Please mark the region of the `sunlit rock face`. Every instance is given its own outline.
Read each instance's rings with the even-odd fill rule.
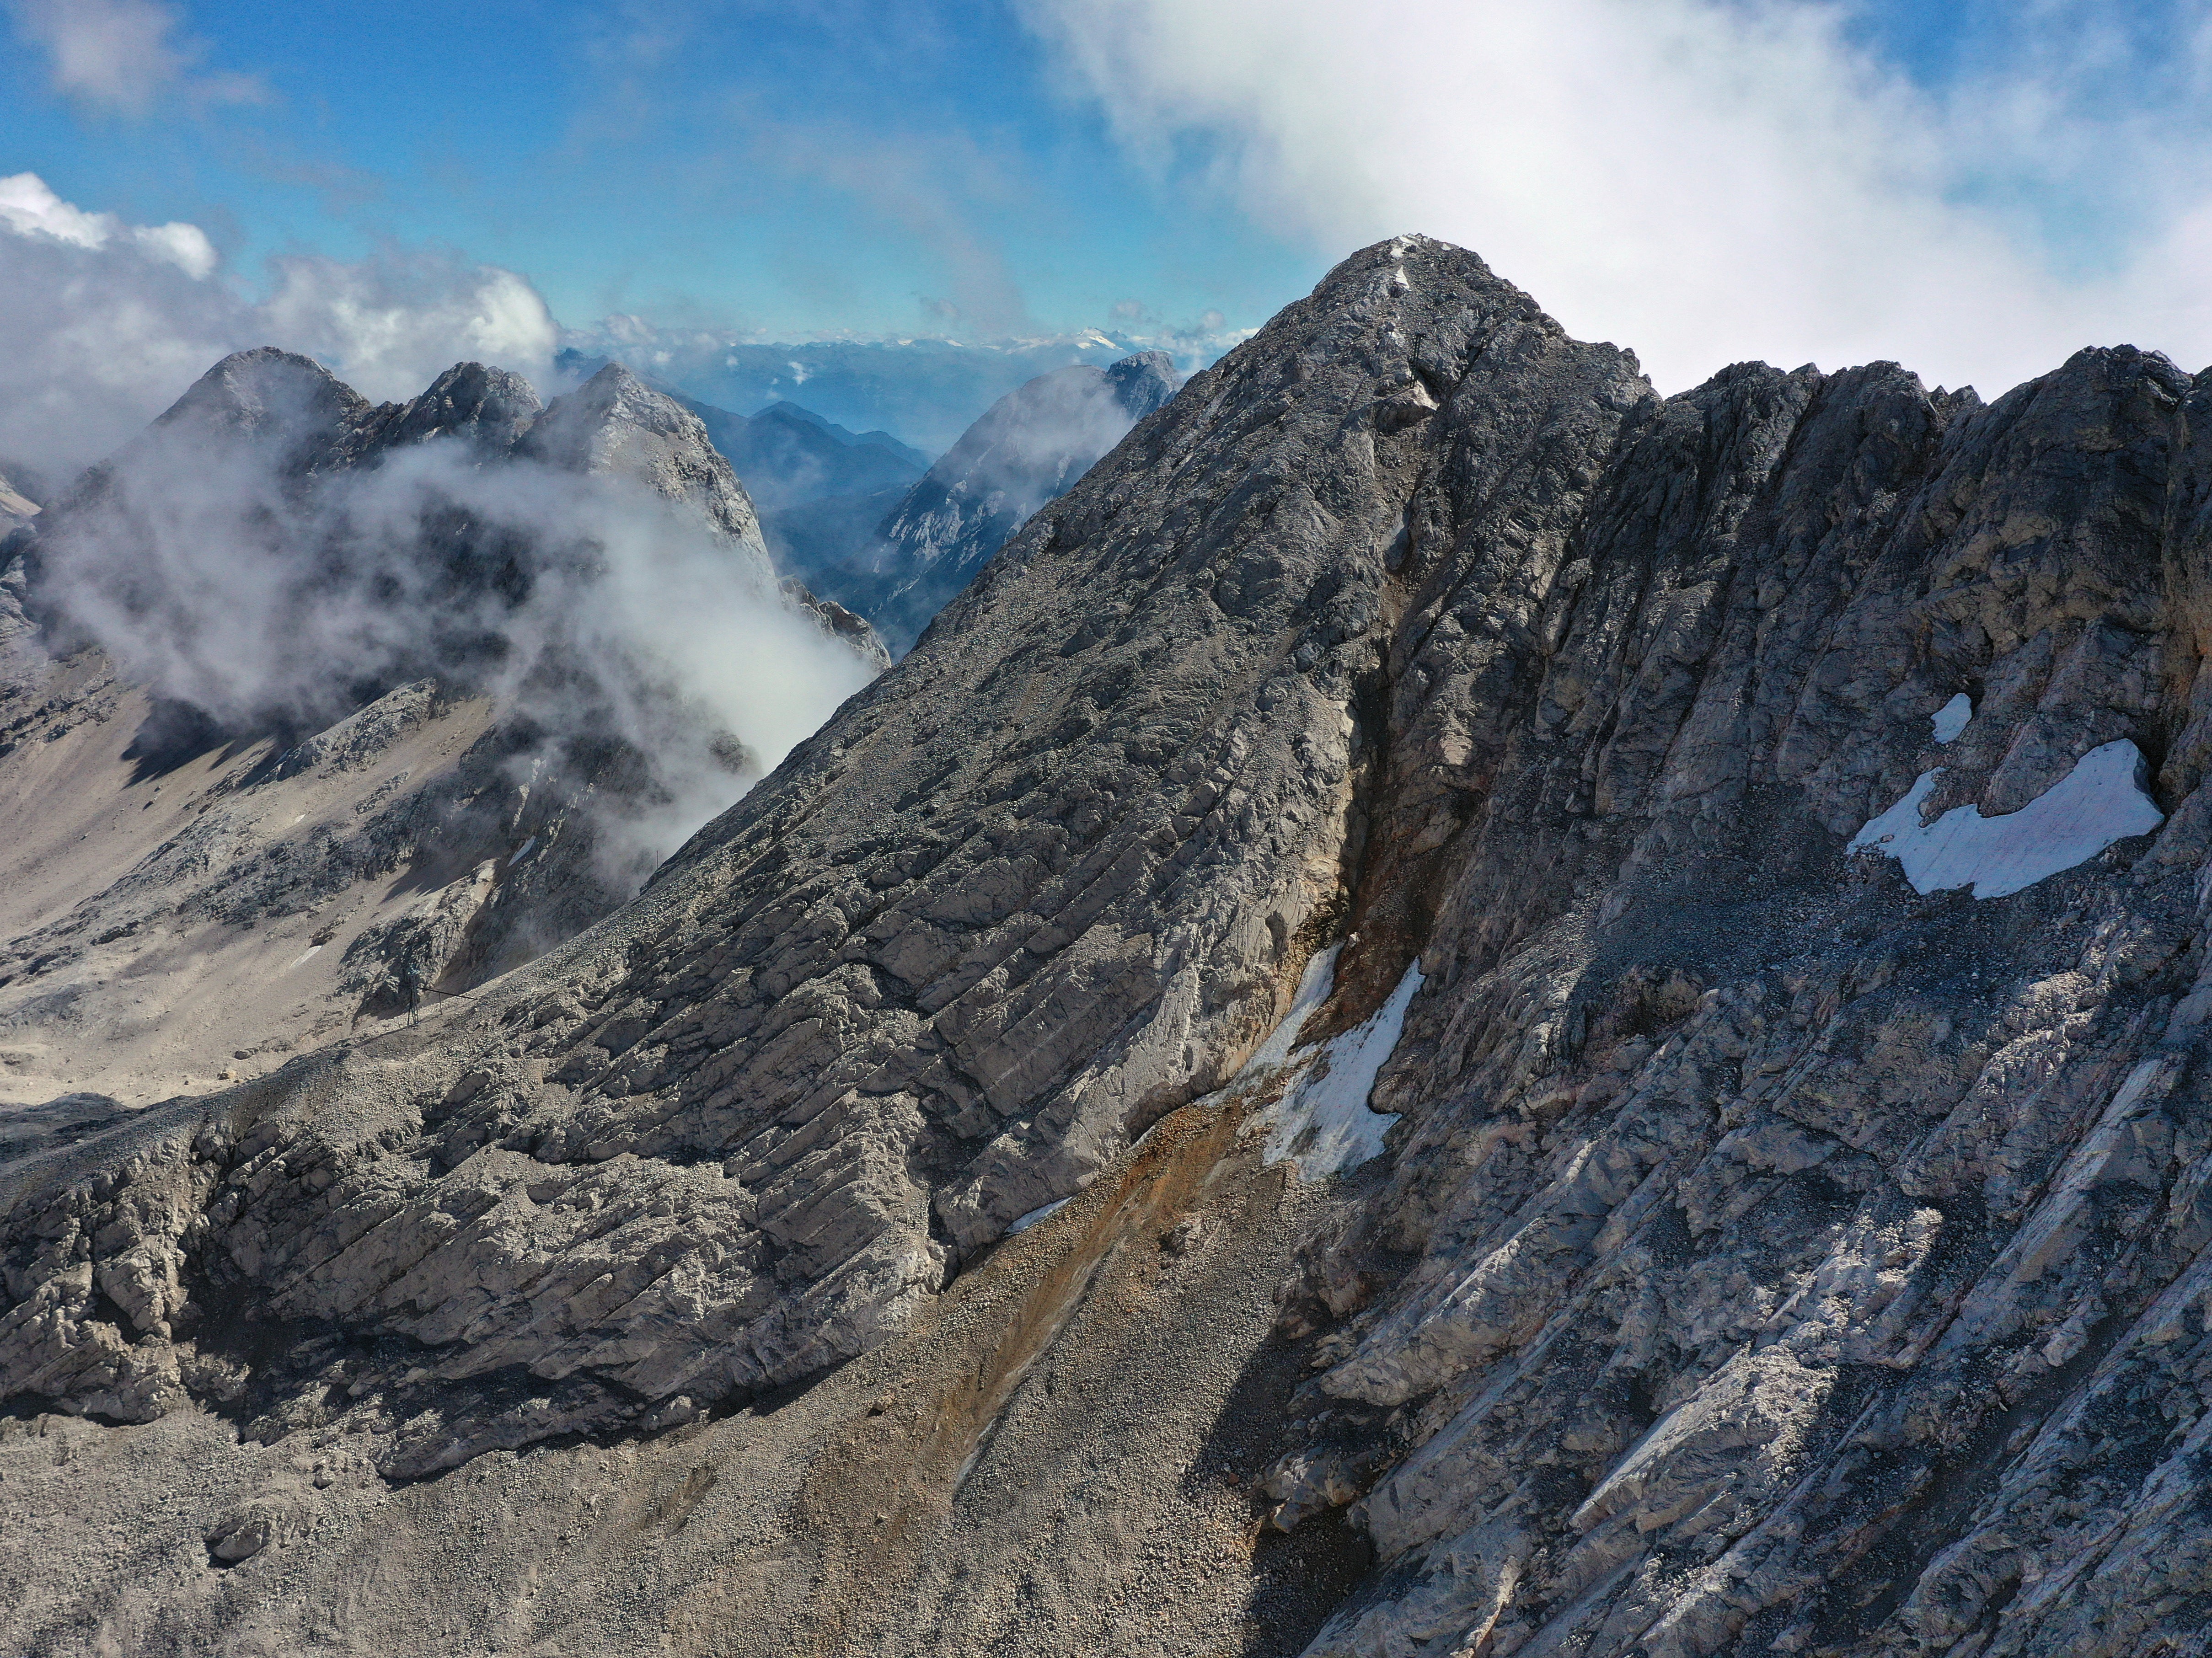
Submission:
[[[2212,1546],[2204,1479],[2212,1232],[2201,874],[2212,846],[2204,652],[2212,386],[2132,349],[2091,350],[1990,405],[1882,364],[1832,374],[1746,365],[1662,399],[1620,349],[1576,342],[1468,252],[1412,237],[1357,253],[1037,513],[902,661],[667,865],[636,903],[400,1042],[298,1063],[246,1090],[159,1107],[7,1165],[8,1259],[0,1377],[27,1409],[94,1414],[5,1445],[57,1527],[96,1500],[147,1542],[220,1560],[149,1595],[119,1576],[23,1600],[22,1640],[91,1615],[127,1630],[322,1629],[346,1579],[419,1570],[437,1610],[348,1601],[350,1629],[643,1651],[2106,1654],[2200,1641]],[[2003,862],[1923,860],[1919,890],[1895,850],[1963,807],[1982,826],[2033,813]],[[52,1471],[133,1432],[202,1472],[171,1482],[108,1451],[94,1500]],[[424,1552],[463,1519],[483,1541],[453,1575]]]

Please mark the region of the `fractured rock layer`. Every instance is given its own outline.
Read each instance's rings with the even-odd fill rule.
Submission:
[[[1191,1643],[1330,1654],[2095,1653],[2201,1649],[2212,1576],[2203,1467],[2212,1366],[2212,1105],[2205,1098],[2206,592],[2212,386],[2138,351],[2094,350],[1987,406],[1883,364],[1830,375],[1741,365],[1680,398],[1657,398],[1622,351],[1577,343],[1467,252],[1411,238],[1362,252],[1154,416],[1018,534],[921,642],[605,923],[434,1022],[10,1162],[0,1384],[33,1406],[147,1426],[97,1429],[50,1416],[4,1455],[42,1468],[47,1444],[183,1444],[213,1414],[250,1439],[188,1521],[210,1564],[149,1601],[98,1583],[42,1599],[21,1633],[64,1650],[75,1629],[239,1631],[243,1601],[204,1574],[266,1572],[286,1629],[365,1640],[412,1613],[329,1618],[337,1560],[391,1560],[477,1480],[505,1588],[449,1600],[469,1639],[556,1649],[526,1575],[593,1522],[548,1539],[512,1505],[633,1459],[647,1527],[706,1526],[718,1546],[590,1618],[603,1650],[1111,1652]],[[1913,890],[1894,860],[1850,841],[1932,771],[1923,812],[2018,813],[2117,743],[2134,744],[2158,823],[2002,897]],[[1241,1070],[1290,1005],[1311,957],[1338,944],[1333,994],[1300,1037],[1352,1033],[1414,985],[1370,1103],[1396,1118],[1379,1155],[1316,1190],[1258,1164],[1269,1082]],[[314,1541],[313,1455],[362,1490]],[[1260,1588],[1294,1549],[1328,1605]],[[416,1517],[379,1542],[357,1517],[377,1503]],[[135,1514],[150,1487],[122,1467],[105,1477]],[[749,1515],[714,1496],[743,1473]]]

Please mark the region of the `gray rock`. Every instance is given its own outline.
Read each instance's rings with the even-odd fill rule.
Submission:
[[[599,1482],[622,1435],[658,1433],[623,1534],[702,1509],[716,1564],[680,1582],[625,1554],[637,1617],[581,1608],[602,1650],[1131,1651],[1210,1644],[1321,1654],[2124,1653],[2203,1644],[2212,1338],[2202,872],[2212,847],[2202,643],[2212,384],[2130,349],[2092,350],[1988,406],[1883,364],[1832,374],[1746,365],[1662,399],[1622,351],[1576,342],[1470,253],[1409,237],[1356,254],[1035,515],[902,660],[599,926],[415,1032],[39,1151],[0,1169],[8,1264],[0,1387],[184,1442],[191,1411],[222,1411],[276,1455],[339,1446],[445,1501],[524,1490],[532,1458]],[[2093,748],[2124,738],[2145,753],[2162,825],[2002,899],[1919,893],[1850,836],[1939,766],[1930,810],[2032,800]],[[1328,944],[1343,946],[1306,1042],[1359,1027],[1417,966],[1419,987],[1370,1101],[1395,1118],[1384,1154],[1314,1191],[1259,1161],[1242,1121],[1284,1078],[1241,1072]],[[501,1518],[512,1584],[568,1543]],[[717,1457],[745,1474],[750,1522],[703,1495]],[[1939,747],[1930,716],[1964,691],[1974,718]],[[488,1645],[502,1605],[453,1612]],[[241,1627],[237,1610],[178,1614],[194,1631]],[[335,1598],[299,1577],[297,1627]]]
[[[279,780],[324,768],[342,771],[360,769],[386,751],[405,733],[434,718],[439,710],[439,688],[435,679],[424,679],[401,686],[283,754],[275,763],[273,777]]]
[[[647,386],[620,364],[609,364],[574,392],[555,400],[520,438],[517,452],[567,471],[631,478],[712,526],[734,551],[757,564],[763,585],[773,584],[773,575],[752,504],[726,460],[714,450],[700,417]]]

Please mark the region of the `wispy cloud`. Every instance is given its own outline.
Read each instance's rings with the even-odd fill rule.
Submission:
[[[759,164],[809,187],[834,191],[860,214],[908,245],[939,293],[915,297],[931,331],[966,331],[983,338],[1019,337],[1040,331],[1000,243],[981,227],[991,215],[1026,201],[1030,187],[1009,161],[963,132],[872,131],[843,122],[775,122],[754,125],[746,149]]]
[[[258,299],[227,276],[210,239],[191,223],[140,226],[64,201],[33,173],[0,180],[0,459],[60,474],[108,452],[165,407],[216,359],[236,349],[271,343],[319,358],[374,398],[405,398],[457,360],[488,361],[543,380],[559,341],[545,301],[524,277],[449,251],[392,246],[357,263],[299,255],[270,261],[269,295]]]
[[[783,601],[767,567],[637,483],[516,456],[492,464],[465,440],[445,438],[388,453],[380,465],[320,477],[309,488],[283,470],[284,455],[327,419],[314,382],[288,369],[257,383],[265,421],[251,440],[189,409],[128,444],[108,467],[100,490],[53,527],[40,592],[71,632],[98,641],[133,683],[201,709],[233,732],[314,729],[356,707],[363,689],[434,674],[452,688],[487,691],[552,754],[620,738],[645,760],[646,774],[592,807],[618,878],[635,883],[707,819],[730,805],[871,676],[867,664]],[[495,582],[468,573],[503,567]]]
[[[2132,341],[2196,366],[2212,359],[2212,130],[2202,115],[2212,39],[2202,0],[2165,5],[2149,33],[2073,0],[2008,9],[2002,25],[1977,35],[1978,55],[1936,84],[1917,83],[1867,50],[1864,13],[1813,0],[1024,0],[1025,12],[1078,86],[1101,100],[1125,145],[1164,168],[1196,151],[1210,156],[1211,181],[1269,226],[1329,254],[1403,230],[1421,230],[1473,246],[1580,334],[1633,346],[1663,387],[1680,388],[1744,357],[1826,365],[1895,357],[1934,380],[2001,390],[2087,343]]]
[[[179,9],[155,0],[7,0],[18,33],[44,51],[53,89],[87,106],[130,116],[145,116],[162,100],[174,96],[201,104],[259,101],[267,95],[258,79],[247,75],[203,71],[204,47],[181,32]]]

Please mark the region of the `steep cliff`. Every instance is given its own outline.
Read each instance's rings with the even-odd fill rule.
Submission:
[[[266,1642],[552,1651],[2088,1654],[2204,1650],[2212,1583],[2204,1441],[2212,1431],[2212,1104],[2205,1095],[2208,637],[2212,385],[2130,349],[2091,350],[1989,405],[1881,364],[1832,374],[1746,365],[1662,399],[1620,349],[1577,343],[1468,252],[1410,237],[1358,253],[1038,512],[908,655],[598,927],[434,1020],[0,1165],[7,1247],[0,1378],[27,1414],[1,1448],[16,1498],[10,1637],[37,1651]]]

